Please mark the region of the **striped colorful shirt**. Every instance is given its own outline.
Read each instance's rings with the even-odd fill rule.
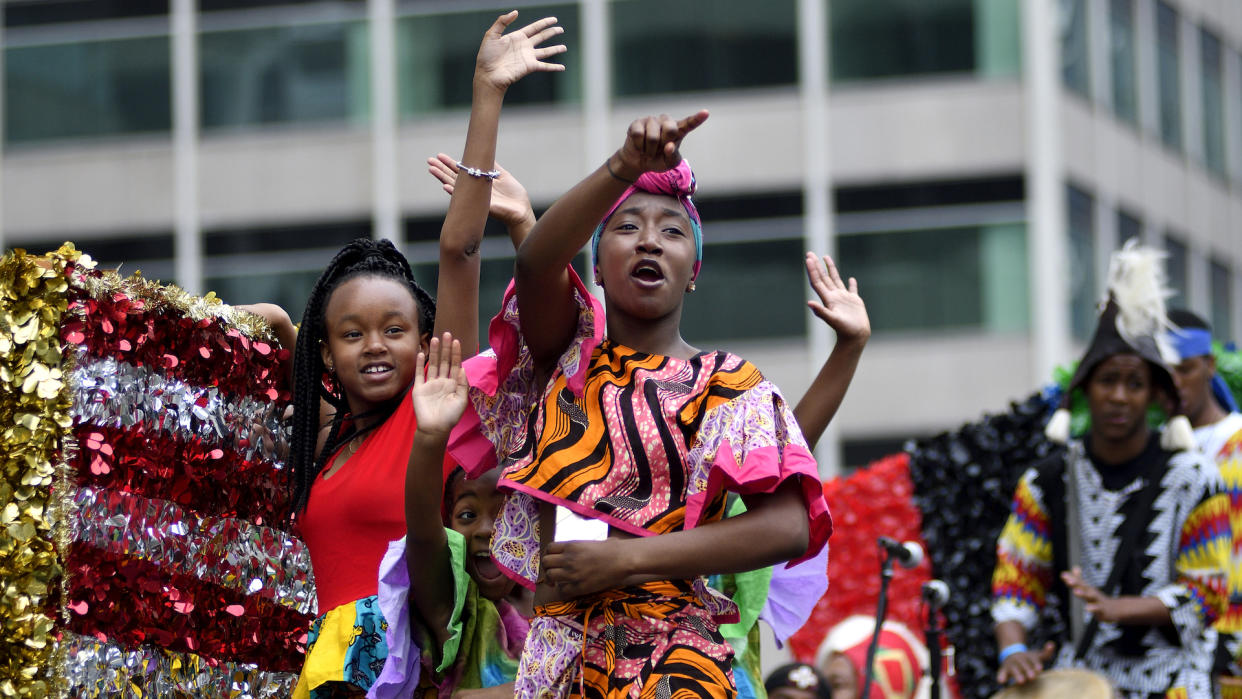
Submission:
[[[1221,635],[1218,668],[1228,667],[1227,674],[1242,677],[1242,665],[1237,662],[1242,649],[1242,414],[1234,412],[1215,424],[1195,429],[1195,435],[1202,451],[1217,464],[1230,505],[1230,522],[1233,533],[1228,584],[1230,604],[1227,611],[1214,626]]]

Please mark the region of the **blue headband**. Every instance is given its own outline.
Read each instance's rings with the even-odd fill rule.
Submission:
[[[1182,328],[1168,333],[1168,338],[1182,359],[1193,357],[1212,355],[1212,336],[1209,330],[1201,328]]]
[[[1203,356],[1212,356],[1212,336],[1209,330],[1201,328],[1182,328],[1167,334],[1169,339],[1182,359]],[[1225,381],[1220,375],[1216,373],[1211,380],[1213,395],[1219,404],[1229,412],[1236,412],[1238,407],[1234,398]]]

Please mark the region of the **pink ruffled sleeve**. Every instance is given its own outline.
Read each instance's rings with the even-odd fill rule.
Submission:
[[[540,397],[531,356],[521,336],[515,285],[511,281],[503,297],[500,312],[490,321],[488,330],[489,350],[463,363],[469,385],[469,403],[463,416],[450,436],[447,453],[473,478],[493,468],[522,445],[530,412]],[[604,309],[598,300],[588,291],[572,266],[568,270],[573,298],[578,310],[578,322],[575,336],[558,361],[556,372],[566,377],[568,386],[575,394],[581,395],[592,354],[603,338]]]
[[[745,495],[774,492],[780,484],[791,478],[798,479],[809,516],[809,546],[805,553],[789,563],[789,567],[816,556],[826,544],[833,528],[831,517],[823,493],[815,460],[788,405],[774,384],[764,380],[731,400],[711,408],[705,416],[688,457],[688,463],[693,470],[688,489],[686,518],[687,526],[699,525],[705,506],[723,490]]]

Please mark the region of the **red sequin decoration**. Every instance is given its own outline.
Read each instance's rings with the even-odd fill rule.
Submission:
[[[70,306],[71,319],[61,327],[61,337],[66,343],[85,346],[89,356],[108,357],[161,371],[164,375],[198,386],[218,388],[227,394],[285,401],[291,399],[282,379],[283,365],[291,358],[288,348],[275,351],[267,343],[252,341],[235,328],[228,328],[218,319],[205,318],[197,320],[168,311],[151,312],[143,301],[119,294],[103,299],[91,297],[76,288]]]
[[[876,541],[879,536],[887,536],[896,540],[922,542],[920,512],[913,502],[913,487],[908,470],[908,455],[901,453],[878,461],[844,479],[834,479],[824,484],[824,494],[835,523],[828,564],[829,590],[816,606],[807,623],[789,639],[792,652],[800,661],[813,662],[819,645],[834,625],[854,614],[874,616],[879,590],[880,554]],[[909,571],[897,565],[890,585],[887,619],[903,623],[921,638],[925,622],[921,600],[921,585],[931,578],[930,562],[925,558],[921,565]]]

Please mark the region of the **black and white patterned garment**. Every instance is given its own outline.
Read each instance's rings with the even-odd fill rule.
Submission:
[[[1081,526],[1083,575],[1088,583],[1101,589],[1109,578],[1119,544],[1119,529],[1127,517],[1138,516],[1135,499],[1149,477],[1160,478],[1159,489],[1120,586],[1120,594],[1159,598],[1169,610],[1173,626],[1157,627],[1101,623],[1083,661],[1075,661],[1073,644],[1063,643],[1055,660],[1055,667],[1084,667],[1108,676],[1123,698],[1171,697],[1209,699],[1216,634],[1209,624],[1223,609],[1229,535],[1226,500],[1216,466],[1196,452],[1162,452],[1155,437],[1146,451],[1131,463],[1107,468],[1103,476],[1088,456],[1082,442],[1071,442],[1063,460],[1043,464],[1026,472],[1015,496],[1015,509],[999,540],[993,616],[997,622],[1014,620],[1031,630],[1039,615],[1029,600],[1043,600],[1049,585],[1061,585],[1058,573],[1066,568],[1063,525],[1053,523],[1065,516],[1066,461],[1074,460]]]

